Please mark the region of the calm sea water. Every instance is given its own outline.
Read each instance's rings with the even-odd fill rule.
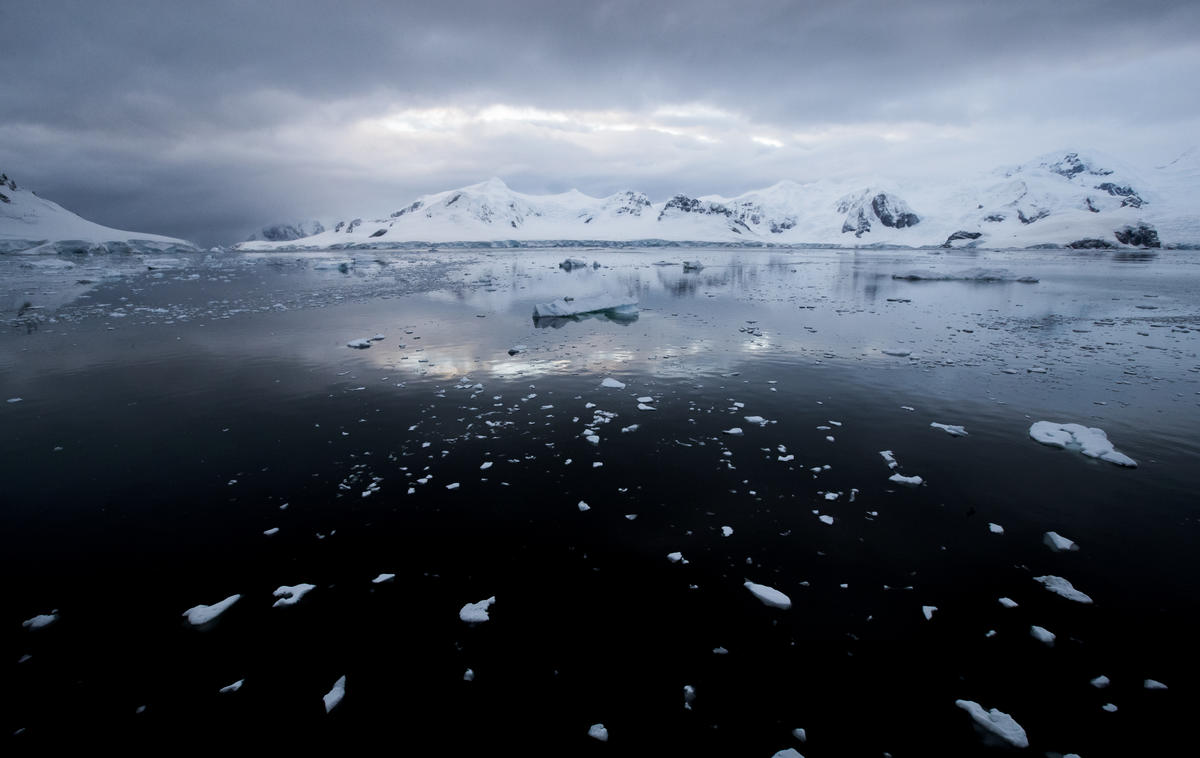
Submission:
[[[1002,751],[954,702],[960,698],[1008,713],[1027,731],[1031,754],[1144,755],[1187,733],[1196,691],[1200,419],[1200,266],[1192,253],[662,250],[568,252],[589,266],[562,270],[563,251],[339,252],[164,260],[0,260],[0,402],[0,468],[0,554],[8,581],[0,633],[5,669],[0,728],[13,745],[43,746],[83,736],[131,744],[176,745],[180,739],[323,738],[354,745],[382,736],[403,753],[464,754],[510,746],[527,754],[684,754],[767,756],[791,746],[807,756],[975,754]],[[1127,469],[1033,442],[1028,427],[1038,419],[1097,426],[1139,466]],[[534,303],[602,295],[638,298],[637,318],[532,319]],[[212,624],[192,628],[182,612],[239,593],[242,598]],[[1046,591],[1033,577],[1061,575],[1095,602],[1079,604]],[[789,595],[789,610],[764,606],[742,585],[751,580]],[[472,627],[458,618],[462,606],[495,596],[488,621]],[[316,585],[297,605],[273,608],[278,586]],[[902,473],[924,478],[919,488],[896,484],[880,451],[892,450]],[[1078,551],[1054,553],[1042,541],[1049,530],[1078,542]],[[321,697],[344,675],[346,698],[327,715]],[[55,623],[29,630],[21,622],[54,611]],[[1056,634],[1052,647],[1030,635],[1034,624]],[[965,426],[968,436],[953,437],[930,422]],[[607,744],[587,737],[596,722],[609,729]],[[346,343],[378,335],[367,350]]]

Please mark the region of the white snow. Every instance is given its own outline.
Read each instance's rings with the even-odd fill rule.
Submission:
[[[467,603],[460,609],[459,614],[460,619],[468,624],[473,625],[485,622],[489,620],[489,609],[495,603],[496,597],[492,597],[473,603]]]
[[[611,378],[604,378],[601,383],[601,387],[620,389],[624,389],[626,384]]]
[[[610,295],[598,295],[596,296],[569,300],[563,299],[535,305],[533,314],[535,318],[556,317],[564,317],[601,312],[615,312],[619,314],[628,315],[637,314],[637,299]]]
[[[1056,635],[1043,627],[1035,625],[1031,625],[1030,630],[1031,636],[1049,646],[1053,646],[1056,636]]]
[[[1043,444],[1064,449],[1077,450],[1086,456],[1101,459],[1121,466],[1136,467],[1136,462],[1124,454],[1115,450],[1104,431],[1098,428],[1083,426],[1079,424],[1044,421],[1037,421],[1030,427],[1029,434],[1034,440]]]
[[[1046,589],[1067,599],[1086,604],[1091,604],[1092,600],[1089,596],[1075,589],[1069,581],[1061,577],[1049,575],[1034,577],[1034,580],[1044,585]]]
[[[345,694],[346,676],[342,675],[334,684],[331,690],[323,696],[323,699],[326,713],[328,713],[341,702]]]
[[[896,473],[889,477],[890,481],[908,486],[920,486],[924,481],[922,477],[918,476],[906,476]]]
[[[273,592],[273,597],[280,598],[274,602],[273,607],[278,607],[294,605],[300,601],[306,594],[316,587],[312,584],[302,583],[294,586],[281,586]]]
[[[953,436],[967,436],[968,434],[963,426],[959,425],[953,425],[943,424],[936,422],[931,422],[930,427],[944,430],[944,431]]]
[[[783,593],[771,587],[753,582],[747,581],[743,584],[756,598],[766,605],[777,608],[784,609],[789,609],[792,603],[789,597]]]
[[[999,737],[1015,747],[1021,748],[1028,747],[1028,739],[1025,731],[1011,716],[996,709],[985,710],[977,702],[959,699],[955,701],[955,705],[967,711],[975,722],[983,728]]]
[[[1076,551],[1079,549],[1077,544],[1073,541],[1064,537],[1053,531],[1049,531],[1044,534],[1043,541],[1052,551],[1057,552]]]
[[[196,605],[181,614],[186,616],[189,623],[196,626],[202,625],[215,619],[240,599],[241,594],[235,594],[213,605]]]
[[[609,737],[608,729],[601,723],[597,723],[589,727],[588,732],[588,736],[593,738],[601,742],[607,742]]]
[[[43,628],[57,621],[60,616],[56,613],[40,614],[33,617],[22,622],[23,627],[29,629],[34,630]]]

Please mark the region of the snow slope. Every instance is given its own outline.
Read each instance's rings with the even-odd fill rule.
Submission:
[[[20,187],[6,175],[0,173],[0,253],[168,253],[199,252],[191,242],[165,236],[113,229],[88,221],[56,204]]]
[[[1194,151],[1161,168],[1139,171],[1100,154],[1061,150],[1019,165],[947,183],[867,177],[849,181],[783,182],[735,197],[676,195],[660,203],[632,190],[597,199],[574,190],[558,195],[537,196],[514,192],[499,179],[422,197],[386,217],[339,222],[323,232],[296,240],[244,242],[236,249],[256,251],[390,246],[416,243],[512,245],[546,243],[690,242],[761,245],[910,246],[962,246],[998,248],[1062,247],[1097,248],[1200,246],[1200,157]]]

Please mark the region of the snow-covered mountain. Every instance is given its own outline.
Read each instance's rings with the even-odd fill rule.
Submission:
[[[325,227],[319,220],[308,220],[286,223],[271,224],[263,227],[250,236],[246,241],[256,241],[260,240],[273,242],[290,241],[319,234],[325,231]]]
[[[678,194],[658,203],[633,190],[597,198],[573,191],[539,197],[513,191],[499,179],[422,197],[385,217],[344,220],[320,233],[292,240],[242,242],[240,250],[280,250],[369,247],[415,244],[473,243],[494,245],[646,242],[858,246],[1094,247],[1200,247],[1200,155],[1189,153],[1161,168],[1139,171],[1099,154],[1064,150],[1015,166],[950,183],[870,178],[800,184],[789,180],[732,198]]]
[[[20,187],[5,174],[0,174],[0,253],[165,253],[197,252],[197,248],[190,242],[165,236],[113,229],[88,221],[56,204]]]

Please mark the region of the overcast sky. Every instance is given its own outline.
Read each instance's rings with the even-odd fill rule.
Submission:
[[[782,1],[506,1],[398,2],[5,0],[0,5],[0,171],[89,219],[111,226],[181,236],[206,245],[235,242],[267,222],[388,213],[418,196],[499,176],[516,190],[535,194],[576,188],[597,196],[632,187],[660,201],[675,192],[733,195],[786,179],[806,181],[828,176],[940,175],[1016,163],[1062,147],[1100,150],[1135,164],[1162,164],[1200,140],[1200,2],[1044,0]]]

